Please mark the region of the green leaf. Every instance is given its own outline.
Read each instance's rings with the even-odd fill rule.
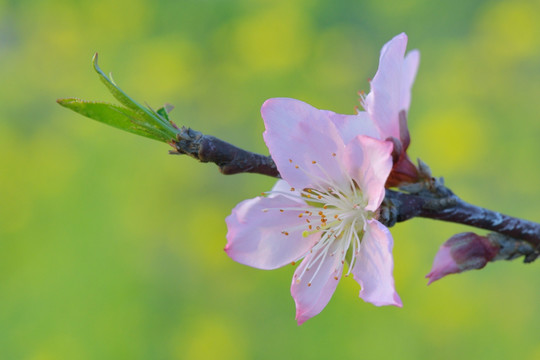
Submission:
[[[107,87],[111,93],[120,103],[133,110],[145,118],[149,123],[153,123],[154,126],[172,134],[171,138],[175,138],[176,130],[167,119],[148,107],[144,107],[132,99],[116,85],[111,74],[109,79],[100,68],[98,64],[98,54],[96,53],[93,58],[93,65],[101,80]]]
[[[172,106],[167,104],[157,112],[148,106],[144,107],[132,99],[118,87],[112,78],[105,75],[98,65],[98,54],[96,53],[93,58],[93,65],[94,69],[98,74],[100,79],[106,86],[111,93],[124,107],[102,102],[90,102],[74,98],[58,99],[57,102],[61,105],[90,118],[115,127],[132,133],[168,143],[175,138],[179,130],[168,118],[168,112],[172,111]]]
[[[102,102],[91,102],[73,98],[57,99],[59,104],[89,118],[129,132],[156,140],[166,142],[174,138],[169,133],[149,124],[145,120],[145,116],[134,110],[111,104]]]
[[[169,104],[165,104],[165,105],[157,110],[157,113],[165,119],[170,122],[170,120],[168,116],[168,113],[172,111],[174,108],[175,107]]]
[[[100,79],[106,86],[114,97],[122,104],[131,109],[137,112],[147,112],[143,107],[132,99],[126,94],[116,85],[111,76],[110,75],[110,80],[101,69],[98,64],[98,53],[95,53],[92,60],[93,65],[94,69],[98,74]]]

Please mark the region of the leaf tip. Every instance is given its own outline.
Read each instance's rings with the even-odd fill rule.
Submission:
[[[70,98],[60,98],[56,100],[57,103],[62,106],[66,107],[69,102],[71,102],[72,99]]]
[[[96,72],[100,73],[102,72],[98,64],[98,54],[97,52],[93,55],[92,59],[92,63],[94,68]]]

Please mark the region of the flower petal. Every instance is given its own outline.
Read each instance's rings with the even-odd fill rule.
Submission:
[[[402,72],[401,93],[401,101],[400,106],[401,110],[408,112],[410,106],[411,96],[411,91],[417,72],[419,64],[420,58],[420,54],[418,50],[412,50],[406,55],[404,60]]]
[[[451,247],[443,245],[440,248],[435,257],[433,263],[431,271],[425,277],[429,279],[428,284],[429,285],[433,282],[442,278],[447,275],[461,272],[458,265],[452,256]]]
[[[381,139],[381,135],[378,128],[366,112],[362,111],[355,115],[344,115],[335,113],[330,111],[326,111],[328,116],[332,120],[339,132],[345,145],[358,135],[364,135]]]
[[[393,146],[391,142],[387,141],[382,141],[365,136],[358,136],[347,144],[344,154],[344,163],[349,174],[358,184],[368,202],[366,209],[370,211],[374,211],[378,208],[385,196],[385,184],[392,168],[392,159],[391,155]]]
[[[275,195],[268,197],[259,197],[243,201],[237,205],[226,219],[228,230],[225,250],[232,259],[243,264],[262,269],[275,269],[297,260],[305,255],[318,240],[321,234],[312,234],[303,238],[302,233],[305,229],[305,219],[297,217],[303,210],[284,210],[288,208],[311,208],[306,204],[282,195]]]
[[[328,247],[326,255],[321,257],[310,264],[310,260],[315,259],[319,256],[324,249],[308,254],[302,262],[295,272],[291,286],[291,294],[295,300],[296,308],[296,319],[299,325],[314,316],[320,313],[329,302],[338,284],[342,274],[342,269],[341,256],[338,256],[340,243],[337,240]],[[304,270],[309,263],[309,269]],[[337,252],[334,256],[330,254]]]
[[[333,174],[337,177],[341,174],[340,167],[335,158],[343,151],[344,144],[338,131],[329,117],[326,111],[321,111],[299,100],[284,98],[274,98],[266,101],[260,109],[267,129],[263,134],[265,141],[281,175],[291,186],[299,189],[316,187],[319,178],[328,178],[328,174]]]
[[[395,37],[383,46],[381,52],[378,70],[371,82],[371,91],[367,96],[365,101],[366,109],[370,116],[378,126],[385,138],[391,136],[400,139],[399,122],[399,111],[403,110],[402,105],[405,100],[401,99],[403,92],[403,76],[404,58],[407,42],[407,36],[403,33]],[[414,64],[414,55],[410,60],[412,68]]]
[[[305,202],[299,197],[301,196],[299,191],[291,187],[289,183],[284,180],[280,179],[275,184],[267,197],[275,197],[278,195],[282,195],[300,204],[305,205]]]
[[[386,227],[376,220],[369,220],[366,225],[366,230],[361,242],[359,254],[357,255],[354,267],[352,271],[354,278],[361,286],[361,290],[359,296],[366,301],[372,303],[377,306],[390,305],[401,307],[402,303],[394,288],[392,250],[393,244],[393,240],[389,231]]]

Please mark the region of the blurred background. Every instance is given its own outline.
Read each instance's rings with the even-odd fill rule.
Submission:
[[[98,51],[101,65],[132,98],[156,108],[167,102],[177,107],[170,115],[175,122],[214,135],[249,150],[267,153],[262,137],[263,125],[258,109],[266,98],[295,97],[320,108],[351,114],[358,103],[357,90],[369,91],[368,79],[375,75],[381,46],[401,31],[409,34],[409,49],[419,48],[422,56],[409,116],[412,158],[421,157],[456,193],[469,202],[523,218],[540,221],[540,120],[540,1],[436,1],[226,0],[170,1],[130,0],[120,1],[0,0],[0,359],[253,359],[308,358],[419,359],[540,358],[538,327],[540,319],[540,262],[524,266],[520,261],[491,263],[485,269],[447,277],[426,288],[426,278],[439,245],[455,233],[471,230],[463,226],[417,219],[393,227],[396,283],[404,308],[376,307],[358,298],[359,286],[351,279],[343,279],[325,311],[298,328],[289,288],[294,267],[267,272],[236,264],[224,254],[226,228],[224,220],[237,203],[270,188],[275,180],[257,175],[222,176],[213,164],[200,164],[190,158],[167,155],[168,146],[102,125],[58,106],[54,101],[62,96],[89,99],[114,101],[91,68],[91,56]]]

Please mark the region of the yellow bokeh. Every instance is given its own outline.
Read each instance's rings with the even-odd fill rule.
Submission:
[[[171,344],[175,359],[191,359],[195,360],[202,359],[248,359],[249,345],[245,340],[246,336],[236,325],[233,319],[223,317],[218,314],[212,314],[211,312],[203,317],[190,319],[192,324],[187,328],[179,329],[178,334],[171,339]]]
[[[417,129],[414,140],[416,148],[427,149],[434,149],[429,154],[429,161],[438,165],[438,171],[457,173],[462,172],[469,172],[476,167],[485,157],[487,153],[487,142],[490,136],[490,130],[488,124],[480,116],[470,109],[453,108],[430,113],[420,120],[423,125]]]
[[[488,7],[479,19],[477,30],[479,38],[475,44],[480,51],[484,51],[487,58],[491,58],[498,62],[503,62],[515,59],[521,59],[536,52],[540,42],[540,25],[535,15],[540,11],[540,4],[531,2],[514,1],[508,2],[503,1]]]
[[[302,9],[292,3],[283,2],[277,6],[260,9],[256,12],[248,14],[236,24],[233,39],[235,49],[243,66],[252,71],[261,72],[272,72],[286,70],[298,66],[305,60],[309,53],[310,24]]]
[[[421,157],[462,199],[538,222],[540,191],[538,99],[540,95],[540,6],[537,1],[456,0],[451,2],[411,1],[407,2],[304,0],[226,0],[0,1],[0,359],[320,359],[341,358],[392,359],[536,359],[540,353],[537,332],[539,318],[538,261],[525,266],[519,261],[498,261],[481,270],[449,276],[427,287],[425,276],[440,245],[452,235],[472,228],[426,219],[414,219],[393,227],[395,283],[404,308],[374,306],[358,299],[359,286],[352,277],[342,280],[324,312],[299,327],[294,320],[295,306],[289,290],[295,266],[265,272],[236,263],[224,252],[227,230],[225,219],[236,204],[271,188],[276,179],[250,174],[223,176],[214,164],[202,164],[186,156],[168,155],[169,146],[108,127],[57,106],[54,99],[69,96],[115,102],[93,71],[90,58],[97,50],[104,72],[112,72],[119,86],[140,103],[157,108],[168,102],[175,106],[172,121],[221,138],[243,148],[267,154],[259,106],[269,97],[296,97],[316,106],[350,114],[358,103],[357,90],[368,91],[383,44],[399,32],[407,32],[411,46],[420,50],[422,59],[413,92],[410,116],[411,158]]]

